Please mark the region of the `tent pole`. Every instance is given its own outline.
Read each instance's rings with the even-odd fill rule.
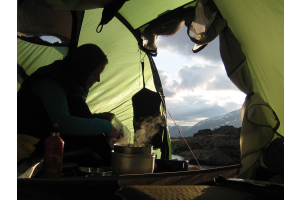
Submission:
[[[72,19],[72,30],[70,42],[69,47],[69,52],[77,48],[80,34],[81,26],[82,26],[83,16],[85,12],[86,11],[71,11]]]

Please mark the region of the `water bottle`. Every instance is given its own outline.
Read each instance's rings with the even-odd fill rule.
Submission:
[[[45,147],[44,166],[44,177],[52,178],[61,177],[62,171],[63,152],[64,146],[64,141],[61,139],[60,134],[58,130],[58,125],[56,124],[55,123],[53,127],[54,129],[50,136],[45,142]]]

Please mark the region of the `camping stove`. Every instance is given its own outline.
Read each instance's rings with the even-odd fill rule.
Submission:
[[[153,146],[133,147],[135,146],[125,145],[123,146],[119,145],[114,145],[114,149],[112,152],[112,173],[115,174],[119,175],[124,174],[134,174],[153,173],[156,155],[156,154],[153,153]]]

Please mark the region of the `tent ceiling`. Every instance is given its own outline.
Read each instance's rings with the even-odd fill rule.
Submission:
[[[123,6],[119,11],[119,12],[131,25],[134,29],[136,29],[154,19],[166,12],[177,8],[187,3],[192,2],[191,0],[171,0],[173,1],[165,0],[159,0],[154,1],[142,0],[131,0],[127,2],[123,5]]]

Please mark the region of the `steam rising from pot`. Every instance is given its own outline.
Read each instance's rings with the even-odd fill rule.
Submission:
[[[164,117],[163,116],[159,116],[154,118],[152,117],[144,118],[144,119],[140,125],[140,129],[135,132],[134,135],[134,142],[133,144],[129,144],[127,139],[126,137],[122,138],[119,139],[115,144],[117,145],[137,147],[141,147],[147,145],[155,134],[157,134],[161,128],[166,126],[166,121]]]
[[[166,122],[164,118],[161,116],[160,116],[153,118],[154,117],[149,117],[144,119],[140,126],[141,128],[135,132],[134,137],[134,146],[141,147],[139,146],[143,146],[149,143],[151,139],[155,134],[159,132],[160,128],[166,126]]]

